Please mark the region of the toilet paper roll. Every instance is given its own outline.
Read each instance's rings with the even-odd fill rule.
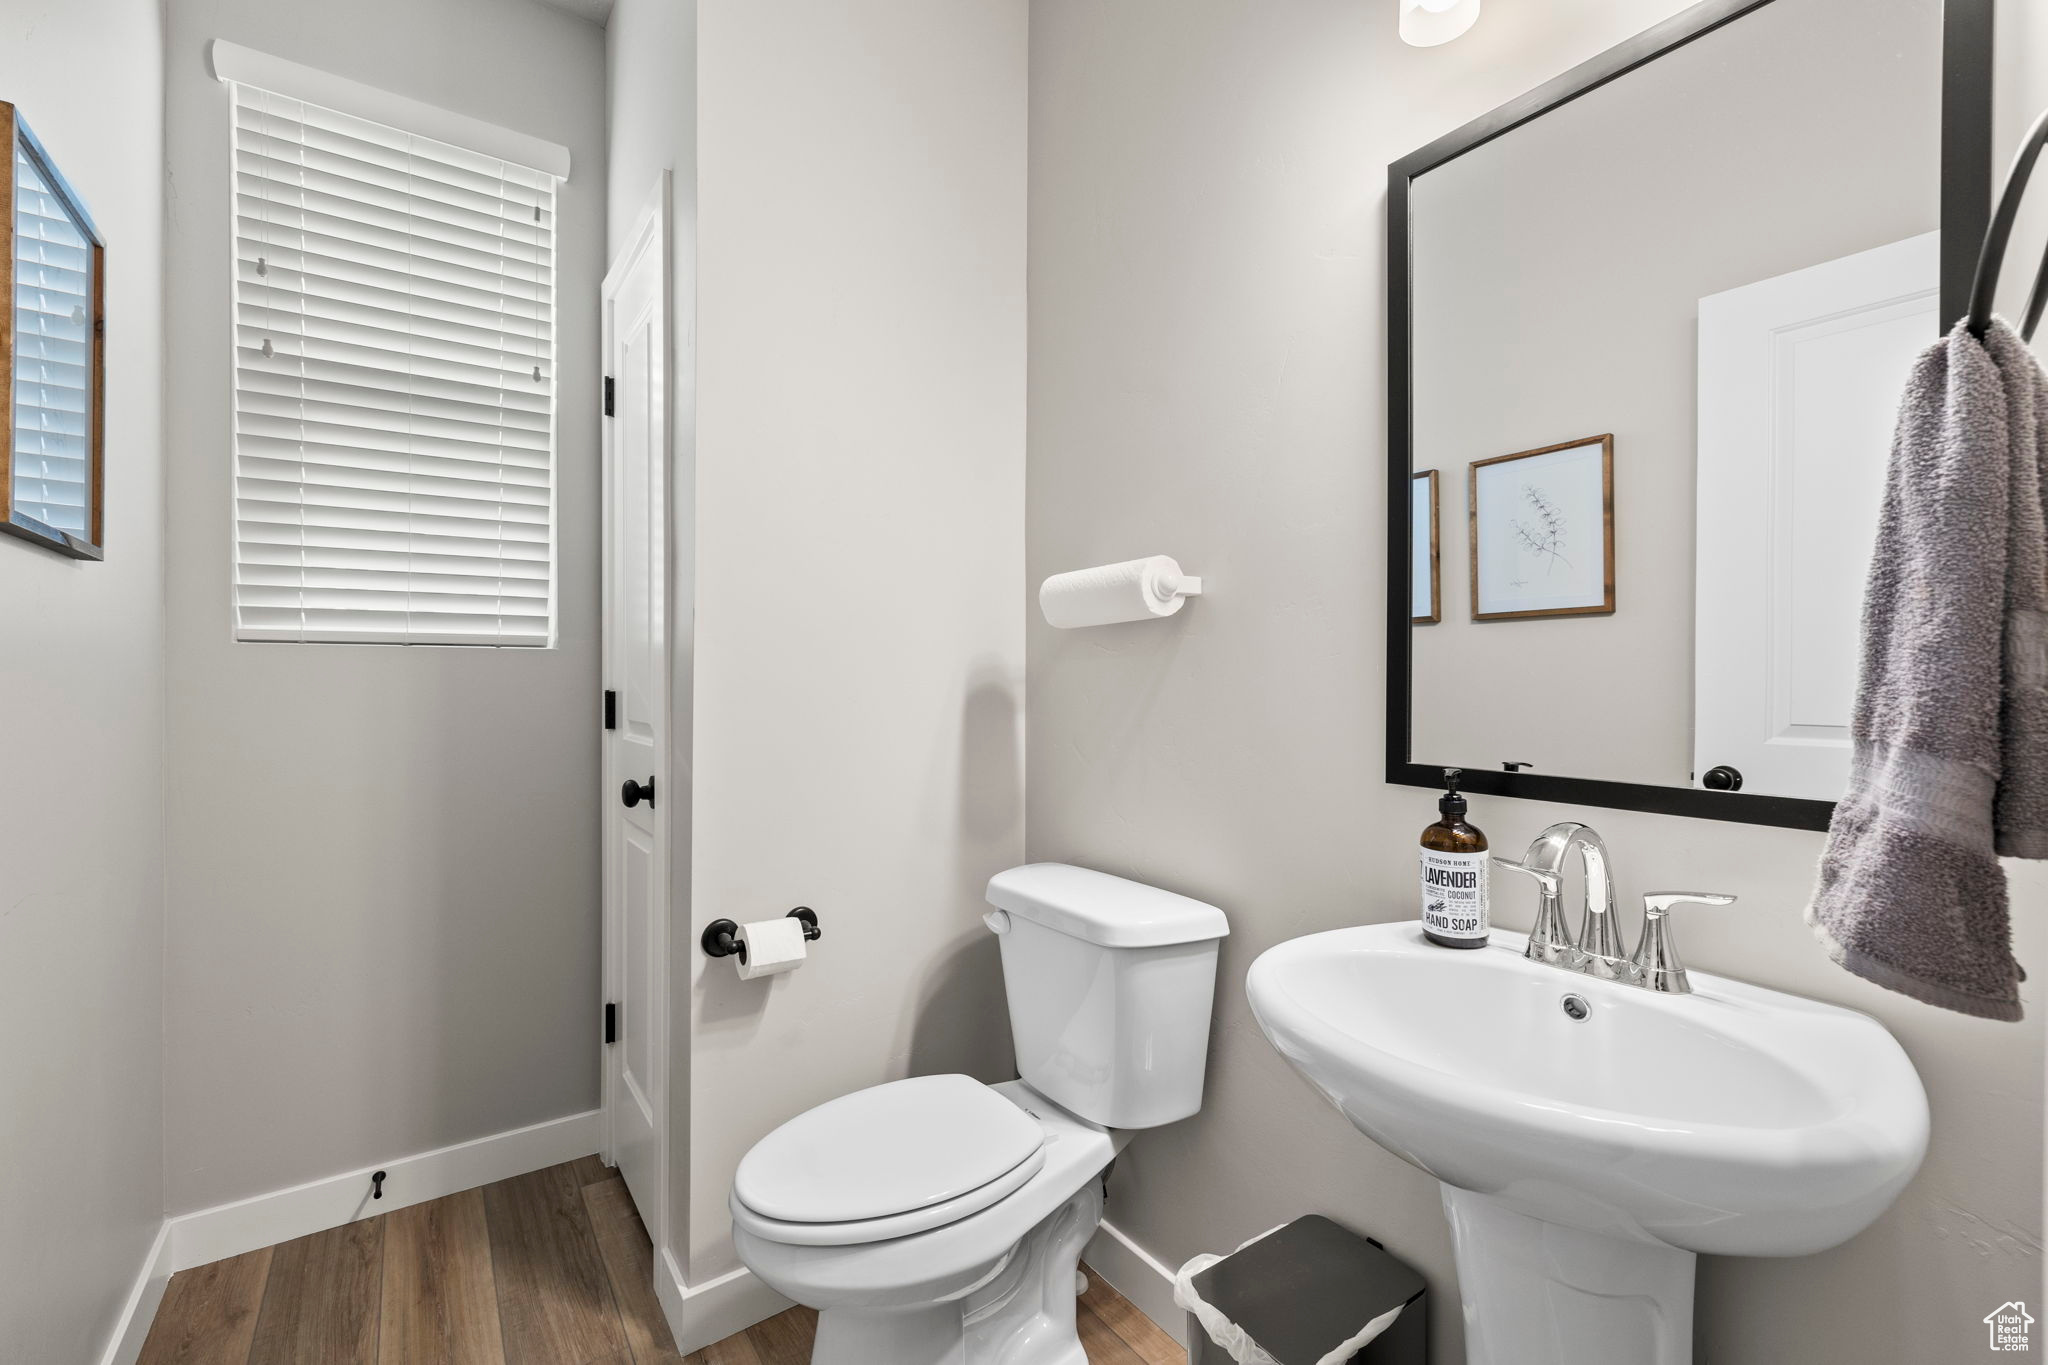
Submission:
[[[736,936],[737,942],[745,947],[744,960],[735,959],[741,980],[789,972],[804,963],[807,949],[803,924],[799,919],[786,917],[772,920],[742,923]]]
[[[1055,575],[1042,582],[1039,597],[1042,612],[1050,625],[1064,629],[1151,619],[1173,615],[1180,610],[1187,596],[1201,593],[1201,579],[1184,575],[1176,561],[1169,556],[1155,556]]]

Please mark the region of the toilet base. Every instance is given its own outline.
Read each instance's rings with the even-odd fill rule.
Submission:
[[[1099,1181],[1091,1177],[1083,1189],[1031,1230],[996,1270],[976,1287],[945,1301],[899,1308],[834,1307],[820,1311],[811,1365],[1087,1365],[1076,1323],[1076,1273],[1082,1250],[1100,1222],[1104,1202]]]

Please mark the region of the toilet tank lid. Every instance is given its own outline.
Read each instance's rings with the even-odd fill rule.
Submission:
[[[1138,882],[1068,864],[1036,863],[1004,870],[989,881],[986,900],[1013,915],[1102,946],[1123,948],[1158,946],[1220,939],[1229,933],[1227,918],[1218,907]]]

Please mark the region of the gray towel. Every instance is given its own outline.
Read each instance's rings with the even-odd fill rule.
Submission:
[[[2048,380],[2011,327],[1995,320],[1981,343],[1961,325],[1917,360],[1902,402],[1864,610],[1862,672],[1852,730],[1854,752],[1849,788],[1836,810],[1807,920],[1837,963],[1868,980],[1932,1004],[1992,1019],[2019,1020],[2019,968],[2011,956],[2007,888],[1998,856],[2048,857],[2048,536],[2043,524],[2044,476],[2048,476]]]
[[[1996,852],[2009,858],[2048,859],[2048,379],[2024,342],[2004,323],[1995,321],[1986,338],[1991,353],[2012,390],[2010,427],[2018,437],[2012,443],[2012,499],[2009,516],[2002,731],[2002,769],[1995,809]]]

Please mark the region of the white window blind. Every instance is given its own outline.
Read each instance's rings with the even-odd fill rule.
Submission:
[[[553,634],[554,176],[245,85],[235,85],[235,602],[238,639],[547,646]]]

